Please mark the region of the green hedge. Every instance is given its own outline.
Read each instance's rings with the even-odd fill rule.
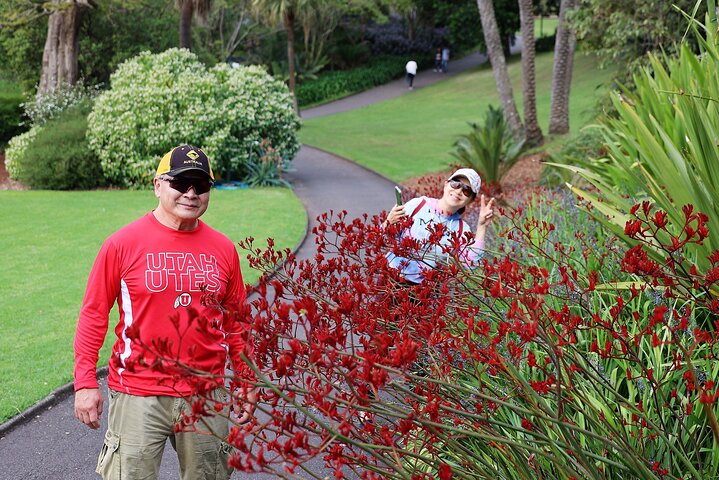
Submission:
[[[317,79],[300,84],[297,88],[297,99],[300,106],[305,106],[320,103],[345,96],[371,88],[375,86],[384,84],[394,79],[404,75],[407,59],[403,57],[378,57],[368,66],[346,71],[331,71],[323,74]]]
[[[554,48],[556,40],[556,32],[555,34],[535,39],[535,49],[536,53],[552,51]]]
[[[9,139],[21,133],[26,129],[21,124],[22,120],[23,110],[21,105],[24,99],[22,95],[18,92],[0,92],[0,147],[6,145]]]
[[[91,152],[86,138],[87,124],[87,116],[91,108],[88,101],[69,108],[45,124],[42,128],[38,128],[33,140],[28,144],[14,166],[17,171],[16,178],[29,187],[36,189],[66,190],[79,189],[91,189],[105,184],[101,167],[98,158]]]

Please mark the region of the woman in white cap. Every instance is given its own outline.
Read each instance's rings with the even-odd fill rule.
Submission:
[[[464,246],[456,255],[466,264],[471,264],[476,261],[484,247],[487,224],[494,218],[495,198],[486,201],[484,194],[479,196],[481,202],[478,221],[474,230],[461,218],[466,208],[479,195],[481,180],[477,172],[469,168],[461,168],[453,173],[445,182],[442,197],[438,199],[423,196],[409,201],[402,205],[395,205],[388,214],[385,225],[390,225],[401,221],[409,215],[412,220],[411,226],[402,232],[401,236],[408,236],[421,242],[428,240],[433,229],[430,225],[442,225],[444,229],[442,239],[436,244],[426,244],[425,248],[410,258],[399,257],[390,252],[387,256],[391,267],[399,269],[404,284],[420,284],[424,280],[423,272],[435,266],[442,259],[447,258],[447,254],[443,252],[443,247],[449,245],[454,234],[461,238],[468,232],[474,233],[474,241]]]

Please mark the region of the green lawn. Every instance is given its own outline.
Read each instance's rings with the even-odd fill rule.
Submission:
[[[18,413],[59,386],[72,380],[74,331],[89,269],[104,238],[117,229],[154,208],[156,200],[151,191],[113,191],[79,192],[21,191],[0,191],[3,232],[0,238],[3,265],[0,271],[0,422]],[[209,208],[203,219],[236,241],[252,235],[261,247],[267,237],[274,238],[277,246],[294,248],[301,239],[306,229],[306,214],[300,202],[289,189],[262,189],[222,190],[213,191]],[[255,282],[259,274],[247,267],[244,259],[243,274],[246,284]],[[105,343],[100,364],[106,364],[110,341]]]
[[[535,38],[539,38],[553,35],[558,25],[558,17],[554,16],[555,17],[535,17],[534,26],[534,34]]]
[[[301,135],[303,142],[347,157],[397,182],[416,176],[445,169],[455,159],[448,154],[456,137],[469,131],[468,122],[482,122],[488,104],[499,105],[492,71],[488,64],[437,84],[406,93],[397,98],[345,113],[305,120]],[[570,124],[573,132],[593,119],[595,102],[606,89],[601,86],[611,80],[612,72],[598,69],[596,57],[578,53],[575,58],[570,106]],[[537,56],[536,69],[538,115],[544,132],[547,128],[550,102],[553,53],[549,52]],[[518,106],[521,110],[521,66],[518,57],[514,57],[508,67]]]
[[[13,95],[13,96],[21,94],[21,89],[19,85],[11,80],[3,77],[0,72],[0,95]]]

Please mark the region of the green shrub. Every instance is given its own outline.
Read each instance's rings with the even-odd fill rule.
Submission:
[[[42,22],[42,18],[37,21],[22,22],[16,26],[4,25],[0,30],[0,55],[3,71],[12,72],[13,79],[18,82],[24,93],[30,94],[35,92],[41,71],[44,46],[47,39],[47,18]]]
[[[606,153],[605,141],[598,126],[590,126],[584,128],[557,149],[549,153],[549,163],[542,169],[541,183],[550,188],[562,187],[567,183],[577,184],[581,179],[580,175],[564,167],[568,165],[579,166],[591,169],[599,163],[596,159],[603,157]],[[604,164],[600,164],[597,168],[602,169]]]
[[[554,48],[556,41],[556,32],[550,36],[546,36],[535,39],[535,52],[538,53],[552,51]]]
[[[13,137],[25,130],[22,124],[22,116],[23,112],[22,107],[23,97],[20,92],[10,92],[0,91],[0,148],[4,145]]]
[[[99,157],[106,177],[112,184],[131,187],[149,187],[159,157],[178,144],[187,143],[203,147],[213,161],[216,174],[221,178],[235,176],[242,172],[254,145],[266,137],[284,158],[293,158],[300,146],[297,135],[300,122],[293,109],[292,101],[286,86],[270,77],[262,68],[256,66],[232,68],[225,64],[219,64],[208,70],[189,50],[171,49],[159,54],[143,53],[121,65],[111,78],[111,89],[98,96],[89,118],[88,138],[91,148]]]
[[[74,119],[78,112],[83,112],[86,116],[98,91],[98,87],[89,87],[80,82],[71,86],[65,86],[39,96],[21,105],[20,108],[24,108],[24,115],[29,121],[30,130],[9,140],[6,155],[6,167],[11,178],[22,181],[32,175],[23,170],[33,163],[26,160],[25,155],[27,150],[32,144],[43,129],[43,125],[53,119],[62,117],[63,113],[72,108],[79,107],[70,117]],[[76,188],[74,187],[58,187],[57,189]],[[84,142],[86,126],[82,136]],[[53,188],[49,186],[43,187],[38,186],[38,188]]]
[[[484,125],[469,123],[472,129],[470,133],[461,135],[454,143],[455,151],[450,153],[463,164],[480,172],[487,183],[491,185],[497,183],[501,178],[514,164],[521,153],[524,146],[524,140],[513,139],[512,133],[504,117],[502,110],[490,105],[486,113]]]
[[[10,177],[17,180],[22,176],[21,168],[25,163],[25,154],[29,145],[33,142],[35,138],[42,130],[42,126],[36,126],[21,134],[11,138],[8,142],[7,148],[5,152],[5,165]]]
[[[281,157],[268,141],[265,138],[257,147],[255,154],[247,163],[246,168],[245,182],[252,187],[266,187],[271,186],[290,187],[289,182],[281,177],[283,172],[287,171],[289,164],[287,160]]]
[[[17,179],[32,188],[57,190],[86,189],[98,187],[104,183],[102,172],[98,160],[90,150],[86,139],[87,123],[87,115],[90,109],[89,103],[84,102],[68,109],[45,124],[43,128],[34,127],[35,133],[34,138],[26,147],[17,165],[20,173]]]
[[[332,33],[329,39],[326,51],[330,59],[330,64],[334,69],[341,70],[347,70],[360,67],[366,65],[372,58],[370,47],[365,38],[364,27],[352,22],[342,22]]]
[[[382,57],[373,61],[370,66],[344,71],[334,71],[321,74],[318,79],[299,84],[297,88],[297,99],[300,106],[312,105],[365,90],[385,83],[404,74],[406,59],[399,57]]]

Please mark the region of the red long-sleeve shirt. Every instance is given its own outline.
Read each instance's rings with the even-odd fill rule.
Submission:
[[[193,231],[178,231],[162,225],[151,212],[111,235],[102,245],[90,273],[75,337],[75,390],[98,387],[96,376],[96,364],[107,330],[110,311],[116,301],[119,307],[119,321],[114,329],[117,339],[114,344],[109,362],[108,386],[115,390],[138,396],[165,395],[182,397],[191,393],[190,386],[166,373],[142,365],[155,359],[152,351],[161,345],[179,361],[196,369],[213,374],[224,374],[228,351],[235,371],[240,375],[249,372],[240,357],[245,347],[241,325],[236,316],[224,316],[219,309],[201,305],[202,288],[214,294],[224,307],[236,308],[245,301],[245,292],[236,249],[231,240],[202,222]]]

